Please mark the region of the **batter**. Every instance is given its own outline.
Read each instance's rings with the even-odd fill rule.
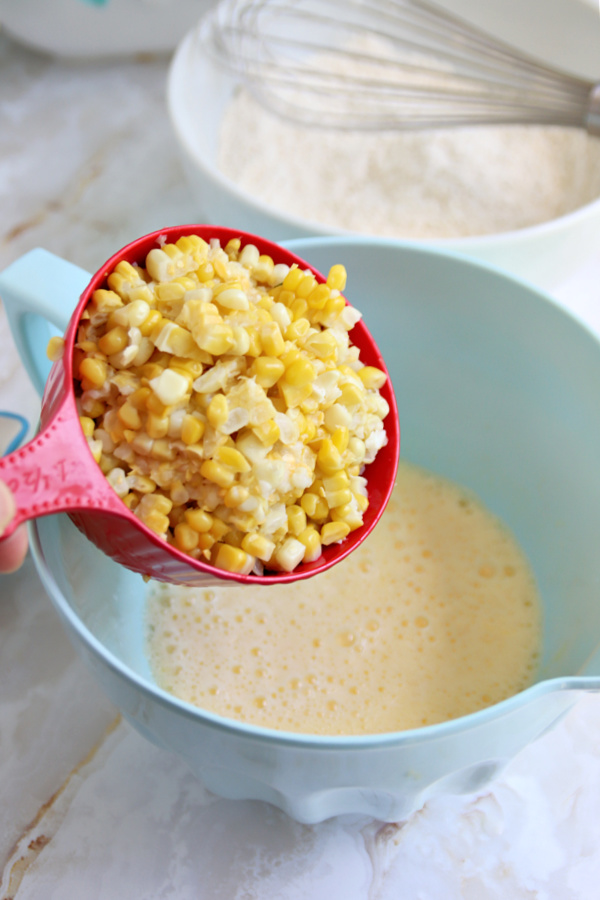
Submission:
[[[335,735],[378,733],[419,727],[448,720],[495,703],[527,687],[534,678],[540,643],[540,605],[535,581],[527,560],[506,527],[463,488],[402,461],[394,492],[380,523],[366,541],[342,563],[314,578],[287,586],[228,587],[210,589],[154,585],[148,599],[148,653],[157,684],[177,697],[223,716],[286,731]]]

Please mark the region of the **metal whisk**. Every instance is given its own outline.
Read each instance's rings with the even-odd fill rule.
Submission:
[[[509,123],[579,126],[600,135],[600,86],[542,65],[473,28],[428,1],[418,0],[222,0],[202,22],[199,36],[203,46],[240,78],[263,105],[285,118],[307,125],[363,130],[400,129]]]

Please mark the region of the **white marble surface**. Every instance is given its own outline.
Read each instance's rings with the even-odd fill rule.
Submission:
[[[488,790],[465,797],[436,799],[406,822],[391,826],[354,817],[310,827],[298,825],[265,804],[222,801],[208,795],[177,759],[147,743],[118,718],[71,650],[29,559],[18,574],[0,577],[0,899],[5,900],[78,900],[82,898],[163,898],[221,900],[288,898],[359,900],[589,900],[597,897],[600,878],[600,696],[586,696],[560,725],[522,753]],[[165,59],[74,65],[26,52],[0,36],[0,269],[33,246],[43,246],[92,271],[127,240],[164,225],[203,219],[188,197],[164,105]],[[39,403],[18,361],[0,309],[0,408],[18,411],[35,420]],[[598,256],[567,283],[555,286],[555,297],[600,333],[600,236]]]

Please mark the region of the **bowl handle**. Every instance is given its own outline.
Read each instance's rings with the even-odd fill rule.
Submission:
[[[0,273],[0,297],[5,306],[10,327],[20,357],[35,388],[41,396],[52,364],[46,357],[46,347],[50,337],[64,332],[81,294],[91,280],[91,275],[77,266],[41,248],[35,248],[19,258]]]

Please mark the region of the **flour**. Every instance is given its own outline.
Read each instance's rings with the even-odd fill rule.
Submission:
[[[527,227],[564,215],[600,196],[600,140],[578,129],[534,126],[482,126],[428,131],[375,133],[305,128],[283,120],[260,106],[244,88],[238,91],[224,114],[217,163],[222,172],[245,191],[278,210],[333,229],[353,231],[382,236],[431,239],[482,235]]]

